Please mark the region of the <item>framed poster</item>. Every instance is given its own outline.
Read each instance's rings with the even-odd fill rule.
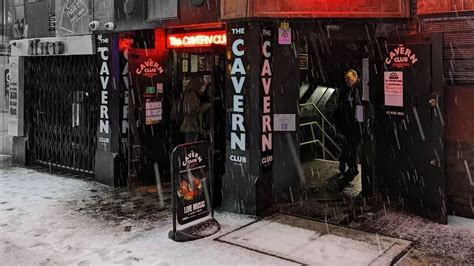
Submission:
[[[308,70],[309,66],[309,58],[308,54],[300,54],[299,57],[299,69],[302,70]]]
[[[385,71],[384,74],[384,88],[385,102],[385,106],[403,107],[403,89],[404,85],[403,76],[403,71]]]

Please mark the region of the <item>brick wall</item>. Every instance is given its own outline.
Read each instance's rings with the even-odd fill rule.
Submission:
[[[435,32],[444,33],[444,75],[447,86],[445,93],[445,102],[446,138],[445,153],[446,157],[447,201],[447,206],[449,214],[474,218],[474,182],[474,156],[474,75],[472,69],[474,65],[474,14],[464,12],[451,17],[443,14],[420,19],[424,33]]]
[[[464,87],[448,87],[445,94],[446,130],[446,165],[448,210],[450,214],[474,218],[474,116],[474,87],[462,86]]]
[[[114,22],[114,0],[95,0],[93,4],[93,9],[94,15],[93,13],[94,20],[99,21],[100,25],[100,29],[103,30],[104,24],[108,22]]]

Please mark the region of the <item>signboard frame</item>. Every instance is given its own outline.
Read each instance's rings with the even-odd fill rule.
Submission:
[[[211,160],[211,153],[208,142],[203,141],[195,142],[178,145],[173,151],[170,158],[172,182],[172,212],[173,228],[169,233],[169,238],[178,242],[190,241],[209,236],[220,230],[218,222],[214,219],[213,198],[213,182]],[[195,234],[184,231],[188,228],[181,230],[177,229],[178,223],[181,227],[194,222],[204,223],[205,221],[209,221],[215,225],[216,231],[211,233]]]

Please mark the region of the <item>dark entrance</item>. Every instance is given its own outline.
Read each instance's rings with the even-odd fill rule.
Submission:
[[[299,76],[299,121],[300,167],[301,193],[295,198],[291,193],[289,198],[293,203],[280,205],[280,211],[318,219],[337,224],[348,224],[354,221],[359,221],[360,216],[372,209],[369,199],[372,189],[372,182],[367,181],[373,176],[369,163],[372,159],[369,124],[374,120],[369,119],[357,124],[358,128],[354,134],[361,136],[357,151],[357,168],[358,174],[349,173],[347,167],[345,174],[340,173],[339,160],[345,142],[336,126],[338,117],[337,113],[340,105],[339,96],[346,85],[344,77],[347,70],[352,69],[357,72],[359,80],[358,90],[361,96],[360,103],[366,111],[370,109],[370,93],[365,99],[362,91],[369,91],[369,68],[375,66],[372,43],[375,36],[375,29],[372,24],[341,22],[330,23],[321,21],[310,24],[292,25],[292,29],[296,29],[298,56],[298,64],[292,67],[298,68]]]
[[[173,90],[174,108],[176,115],[172,117],[173,121],[173,143],[176,145],[183,144],[192,141],[187,136],[189,130],[195,131],[195,129],[186,125],[186,115],[183,111],[187,104],[185,100],[188,91],[194,89],[198,89],[199,106],[209,102],[210,107],[202,113],[198,114],[198,121],[199,131],[196,137],[199,140],[208,141],[211,152],[211,167],[210,172],[213,179],[214,189],[213,187],[214,203],[218,207],[221,203],[221,189],[222,177],[225,171],[224,163],[225,161],[225,126],[226,120],[224,102],[225,96],[225,92],[224,88],[225,84],[225,46],[212,46],[214,47],[203,49],[177,49],[173,50],[173,68],[175,72],[173,76]]]
[[[431,36],[404,36],[379,41],[382,47],[382,58],[376,96],[376,155],[376,173],[378,184],[378,188],[384,202],[400,206],[422,216],[441,223],[447,223],[445,199],[445,179],[443,97],[443,86],[442,37],[438,35]]]
[[[63,170],[93,175],[94,171],[94,157],[96,149],[96,145],[99,93],[96,75],[95,62],[93,56],[68,56],[54,57],[26,57],[25,62],[25,108],[26,128],[28,140],[28,162]]]

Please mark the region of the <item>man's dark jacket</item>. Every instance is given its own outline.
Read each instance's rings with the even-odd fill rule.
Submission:
[[[362,100],[362,89],[359,80],[353,88],[347,86],[343,86],[339,91],[338,100],[338,106],[336,114],[336,120],[335,124],[337,132],[345,137],[346,141],[353,141],[357,142],[360,141],[361,135],[359,124],[356,120],[355,116],[356,114],[356,105],[363,105]]]

